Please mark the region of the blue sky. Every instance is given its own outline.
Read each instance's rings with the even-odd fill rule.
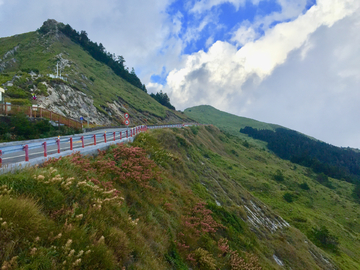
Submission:
[[[176,38],[182,40],[184,44],[180,54],[185,55],[189,55],[197,52],[201,50],[207,52],[210,46],[217,41],[225,41],[237,45],[231,40],[233,32],[243,23],[249,24],[253,24],[255,21],[274,13],[282,13],[282,7],[277,0],[265,0],[255,4],[251,1],[245,1],[238,6],[228,1],[218,1],[219,3],[201,11],[195,11],[193,10],[198,1],[187,1],[175,0],[166,9],[166,14],[171,18],[178,18],[181,26],[176,34]],[[166,67],[162,68],[161,73],[151,75],[150,80],[153,83],[157,83],[162,85],[166,85],[166,79],[169,71],[166,71]],[[258,24],[254,30],[257,34],[256,39],[261,38],[265,33],[263,24]],[[304,13],[314,5],[316,4],[316,1],[307,1],[299,12]],[[271,28],[280,23],[292,21],[292,18],[283,18],[283,20],[275,20],[267,27]],[[206,3],[211,1],[202,1]],[[242,47],[238,45],[237,48]]]
[[[133,68],[150,93],[162,90],[168,94],[173,105],[180,110],[196,105],[207,104],[227,112],[267,122],[279,124],[299,131],[334,145],[360,148],[360,72],[360,0],[271,0],[267,1],[255,0],[101,0],[46,0],[0,0],[0,38],[36,30],[49,18],[68,24],[77,30],[85,30],[91,40],[103,44],[108,51],[124,57],[129,68]]]

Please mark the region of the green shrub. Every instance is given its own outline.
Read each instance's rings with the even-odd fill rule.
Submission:
[[[194,135],[197,135],[199,131],[199,127],[197,126],[190,126],[190,129]]]
[[[8,96],[12,98],[30,98],[31,96],[31,94],[16,86],[9,86],[8,88],[7,86],[7,91],[4,93]]]
[[[216,262],[212,256],[208,251],[201,248],[199,248],[195,250],[194,254],[194,258],[196,262],[199,269],[210,270],[216,270]]]
[[[38,83],[37,84],[38,91],[37,92],[41,95],[48,96],[47,88],[46,87],[43,83],[40,82]]]
[[[242,144],[244,147],[249,148],[250,146],[250,144],[246,141],[248,140],[244,140]]]
[[[284,176],[280,170],[278,169],[274,175],[273,174],[273,178],[275,181],[282,182],[284,181]]]
[[[321,184],[331,189],[335,189],[335,188],[329,180],[328,176],[323,173],[319,173],[321,174],[317,174],[316,178],[316,182],[317,181]]]
[[[335,236],[330,234],[329,230],[324,226],[320,227],[320,229],[314,228],[313,227],[309,235],[309,237],[314,243],[315,244],[320,247],[326,249],[336,252],[338,251],[338,244],[339,246],[338,238]]]
[[[20,105],[31,106],[31,101],[28,99],[7,99],[7,102],[9,102],[13,105]]]
[[[306,182],[302,182],[304,183],[299,184],[299,187],[303,189],[304,190],[310,190],[310,188]]]
[[[283,196],[284,200],[288,202],[289,203],[293,202],[294,198],[295,198],[293,194],[287,192],[287,194],[286,192]]]
[[[19,113],[15,115],[8,118],[9,119],[0,123],[0,140],[7,141],[15,140],[32,139],[50,137],[60,135],[65,135],[78,133],[81,131],[70,128],[66,126],[54,127],[50,125],[48,120],[44,120],[32,122],[29,119],[25,114]],[[10,136],[6,135],[10,133]]]

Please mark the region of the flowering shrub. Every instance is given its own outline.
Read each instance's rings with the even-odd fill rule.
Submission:
[[[188,231],[196,237],[200,237],[202,235],[206,233],[214,233],[220,228],[225,228],[224,226],[214,220],[211,215],[212,211],[206,208],[206,203],[200,202],[195,205],[186,216],[183,217],[183,224],[186,230]]]
[[[258,260],[256,256],[246,252],[245,255],[246,260],[238,255],[240,254],[236,251],[231,250],[228,244],[228,240],[223,238],[221,238],[218,242],[218,248],[220,252],[218,256],[218,257],[222,257],[226,260],[225,264],[230,266],[230,270],[259,270],[263,269],[259,266]]]
[[[224,226],[216,222],[211,215],[212,211],[206,208],[206,203],[202,202],[198,202],[194,207],[190,209],[186,215],[182,217],[182,224],[183,228],[182,232],[178,232],[178,241],[176,241],[178,247],[182,252],[185,256],[187,261],[192,264],[196,265],[202,269],[216,269],[215,259],[211,255],[208,251],[200,247],[196,247],[200,244],[198,242],[201,237],[210,234],[214,234],[217,230],[221,228],[225,228]]]
[[[148,189],[153,189],[148,183],[152,180],[160,181],[161,179],[157,170],[157,166],[154,161],[148,159],[144,149],[137,147],[127,147],[122,144],[118,144],[115,148],[111,149],[109,155],[104,151],[99,151],[99,155],[93,160],[78,153],[71,155],[71,163],[85,172],[84,176],[86,175],[87,179],[96,185],[102,186],[104,189],[109,190],[113,188],[113,182],[108,182],[100,181],[90,176],[96,174],[101,177],[110,177],[115,181],[122,183],[136,183],[141,187]]]
[[[127,147],[121,144],[119,145],[111,151],[117,164],[121,168],[118,172],[118,179],[123,183],[131,181],[135,181],[142,187],[150,189],[149,182],[151,180],[161,181],[155,162],[147,158],[146,152],[142,148],[136,147]]]

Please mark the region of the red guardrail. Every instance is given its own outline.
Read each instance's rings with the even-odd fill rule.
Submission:
[[[0,148],[0,169],[4,159],[4,155],[15,152],[24,151],[25,155],[25,161],[29,161],[29,150],[33,149],[37,149],[43,147],[44,157],[48,157],[48,146],[55,145],[57,146],[55,151],[60,154],[61,150],[61,143],[69,143],[69,144],[70,150],[74,150],[73,146],[74,140],[81,140],[81,148],[85,147],[84,139],[93,139],[93,143],[88,144],[91,145],[96,145],[97,141],[96,139],[97,135],[101,137],[103,135],[105,144],[108,140],[106,133],[99,133],[91,135],[91,134],[83,136],[75,136],[67,138],[61,141],[60,138],[50,140],[46,139],[39,142],[32,142],[28,144],[24,145],[7,146]],[[126,139],[121,135],[125,132],[126,138],[132,137],[136,135],[140,132],[147,131],[148,129],[171,128],[180,128],[185,126],[196,125],[200,125],[195,123],[187,123],[185,124],[162,125],[160,126],[148,126],[144,125],[132,128],[131,129],[125,131],[121,131],[113,132],[113,141],[116,141],[116,133],[120,132],[119,133],[119,140]]]

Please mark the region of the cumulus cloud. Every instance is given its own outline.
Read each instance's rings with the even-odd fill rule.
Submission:
[[[279,24],[266,32],[264,36],[255,41],[247,43],[240,49],[226,42],[216,42],[207,53],[202,51],[188,56],[182,68],[170,72],[167,81],[171,99],[177,108],[183,109],[192,105],[209,104],[226,111],[268,122],[274,122],[303,132],[336,145],[356,147],[360,148],[360,139],[353,134],[360,134],[360,128],[354,123],[358,122],[360,98],[358,90],[360,78],[360,39],[357,34],[360,29],[359,1],[318,1],[318,4],[293,21]]]
[[[55,0],[12,0],[5,1],[0,10],[0,24],[7,27],[0,27],[0,37],[34,31],[41,26],[44,21],[50,18],[70,25],[78,31],[83,30],[87,31],[90,39],[104,45],[107,50],[118,55],[124,56],[127,66],[136,68],[137,75],[147,83],[153,73],[161,72],[161,67],[165,65],[169,68],[174,68],[180,60],[179,56],[183,48],[183,42],[176,37],[181,27],[181,13],[171,18],[165,12],[170,2],[169,0],[158,0],[154,1],[142,0],[123,1],[115,0],[105,0],[101,1],[95,0],[65,0],[61,1]]]
[[[309,38],[312,48],[307,51],[307,55],[303,59],[302,50],[306,45],[290,53],[286,62],[274,70],[273,74],[257,85],[248,84],[246,90],[250,92],[249,99],[254,103],[250,106],[240,101],[235,93],[233,98],[241,102],[229,104],[234,113],[250,116],[268,122],[274,122],[299,131],[338,146],[348,146],[360,148],[360,127],[357,125],[360,113],[360,97],[358,88],[360,81],[360,39],[357,34],[360,29],[359,11],[351,16],[339,21],[331,28],[323,26],[316,30]]]
[[[167,79],[168,88],[177,107],[182,108],[186,106],[199,104],[205,100],[207,104],[220,104],[222,109],[227,108],[228,96],[235,92],[242,92],[242,86],[249,77],[257,77],[261,80],[265,78],[271,74],[275,67],[285,62],[289,53],[293,50],[300,48],[307,40],[310,34],[323,25],[330,26],[337,21],[350,14],[358,7],[357,1],[319,1],[317,5],[312,7],[308,12],[300,16],[295,20],[290,22],[278,24],[273,28],[268,30],[263,37],[255,41],[246,44],[238,50],[232,45],[226,42],[222,42],[218,41],[212,45],[207,53],[201,51],[188,56],[182,68],[171,71]],[[200,100],[196,100],[196,93],[203,91],[204,87],[208,90],[207,95]],[[201,78],[191,79],[193,72],[199,72],[202,69]],[[217,94],[218,89],[222,89],[223,94],[220,99]],[[203,75],[208,73],[208,77]]]
[[[68,24],[78,30],[86,30],[93,41],[100,42],[111,52],[125,57],[126,65],[135,68],[136,72],[150,92],[162,91],[167,92],[176,108],[183,109],[194,105],[209,104],[226,111],[265,121],[278,123],[339,145],[346,145],[356,141],[359,148],[359,139],[346,135],[341,136],[334,131],[325,132],[320,130],[329,130],[335,119],[339,119],[339,130],[348,130],[347,134],[359,134],[354,116],[358,116],[359,93],[355,90],[360,81],[360,58],[358,33],[360,28],[359,0],[320,0],[308,10],[309,0],[277,0],[280,9],[269,13],[259,12],[257,16],[246,21],[240,18],[237,25],[220,21],[223,3],[231,3],[237,11],[247,6],[248,0],[206,0],[181,2],[172,0],[104,0],[100,2],[96,0],[47,0],[0,0],[0,24],[0,37],[37,30],[48,17]],[[183,54],[187,46],[193,46],[196,51],[188,56]],[[158,74],[156,82],[149,82],[153,74]],[[263,0],[250,0],[254,6]],[[197,50],[198,43],[203,43],[203,50]],[[168,7],[176,2],[170,12]],[[333,133],[333,137],[321,137]],[[167,73],[166,84],[162,84]]]

